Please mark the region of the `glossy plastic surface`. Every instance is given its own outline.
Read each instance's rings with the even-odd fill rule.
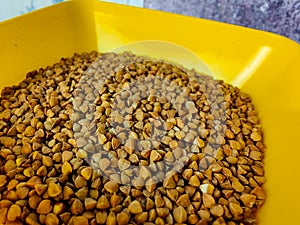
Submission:
[[[70,56],[75,52],[89,51],[97,49],[102,52],[111,50],[122,45],[137,41],[150,40],[168,41],[189,49],[199,56],[209,66],[216,77],[238,86],[252,96],[264,129],[267,148],[265,160],[267,182],[265,186],[267,193],[267,201],[259,214],[260,224],[264,225],[289,224],[299,224],[300,181],[299,168],[300,153],[299,149],[300,129],[300,45],[286,38],[273,34],[221,23],[177,15],[102,2],[77,0],[63,3],[4,22],[0,24],[0,62],[1,70],[0,89],[6,85],[16,84],[24,78],[25,72],[54,63],[64,56]],[[163,48],[160,54],[164,55]]]

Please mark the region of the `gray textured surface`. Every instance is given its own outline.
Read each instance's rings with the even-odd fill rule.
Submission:
[[[210,19],[230,23],[272,32],[280,34],[290,38],[300,43],[300,0],[223,0],[144,0],[144,6],[148,8],[183,14],[197,17]]]

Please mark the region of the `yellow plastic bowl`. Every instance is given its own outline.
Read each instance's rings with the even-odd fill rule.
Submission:
[[[28,71],[48,65],[58,61],[61,57],[70,56],[75,52],[97,50],[104,52],[134,41],[155,40],[168,41],[185,47],[191,50],[207,63],[217,78],[238,86],[252,96],[263,126],[267,150],[265,159],[267,200],[259,214],[260,225],[299,224],[300,182],[300,93],[300,45],[286,38],[274,34],[221,23],[155,11],[95,1],[77,0],[62,3],[0,23],[0,65],[1,75],[0,88],[20,82]]]

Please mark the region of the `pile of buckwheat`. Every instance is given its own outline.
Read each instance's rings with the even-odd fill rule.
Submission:
[[[256,212],[262,205],[266,197],[262,186],[265,181],[263,163],[265,147],[263,140],[262,129],[256,112],[249,96],[237,88],[208,76],[161,61],[156,61],[126,52],[121,54],[92,52],[75,55],[69,58],[64,58],[54,65],[28,73],[25,80],[16,86],[3,88],[0,99],[0,224],[45,224],[49,225],[68,224],[72,225],[99,224],[119,225],[132,224],[229,224],[257,224]]]

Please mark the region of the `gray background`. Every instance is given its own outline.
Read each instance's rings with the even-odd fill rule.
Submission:
[[[280,34],[290,38],[300,43],[300,0],[144,0],[144,7],[193,16],[197,17],[210,19],[230,23],[272,32]]]

